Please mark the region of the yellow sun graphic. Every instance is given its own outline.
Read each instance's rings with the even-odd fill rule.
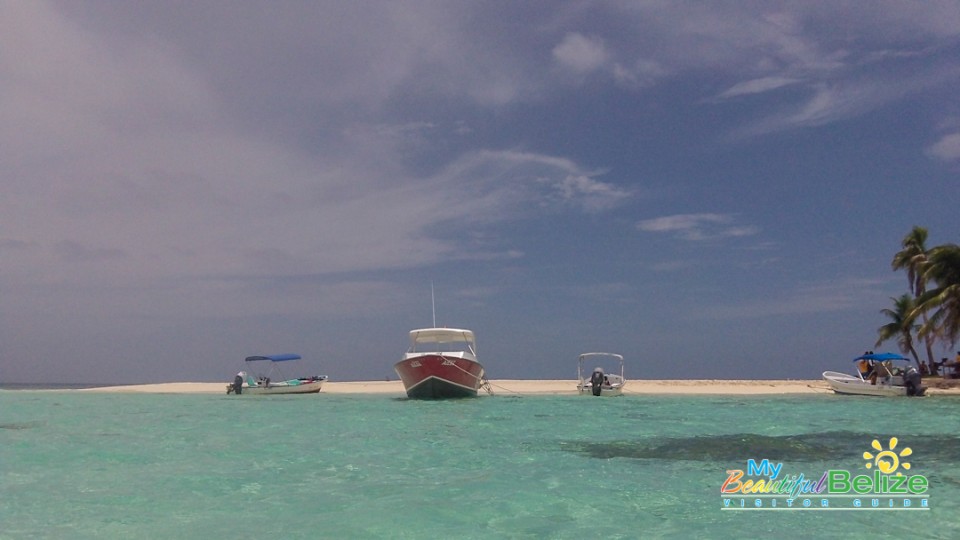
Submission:
[[[906,470],[910,470],[911,466],[909,462],[901,462],[900,458],[912,455],[912,449],[908,447],[903,448],[898,455],[895,451],[899,440],[895,437],[890,437],[888,450],[884,450],[882,445],[877,439],[873,440],[871,446],[879,452],[875,456],[870,452],[864,452],[863,457],[867,462],[865,466],[868,470],[875,465],[879,471],[885,474],[892,474],[895,470],[898,477],[904,474],[896,469],[901,467]]]

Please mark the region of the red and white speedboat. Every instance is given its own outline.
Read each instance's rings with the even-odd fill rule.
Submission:
[[[410,331],[410,348],[400,361],[395,364],[394,368],[402,380],[408,397],[420,399],[435,399],[469,397],[475,397],[482,386],[486,384],[483,366],[477,361],[475,337],[471,330],[447,328],[428,328]]]

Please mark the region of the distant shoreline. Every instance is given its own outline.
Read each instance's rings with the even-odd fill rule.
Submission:
[[[702,380],[628,380],[623,394],[631,395],[774,395],[833,394],[823,380],[737,380],[706,379]],[[101,386],[63,385],[19,385],[2,389],[13,391],[59,391],[95,393],[186,394],[225,394],[227,382],[170,382],[166,383]],[[494,395],[576,395],[577,380],[533,380],[499,379],[490,381]],[[396,381],[362,381],[326,382],[320,394],[404,394],[402,382]],[[960,395],[960,388],[939,388],[931,384],[928,393],[935,395]]]

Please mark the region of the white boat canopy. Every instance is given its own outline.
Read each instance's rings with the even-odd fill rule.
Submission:
[[[612,357],[617,359],[622,363],[624,359],[623,356],[619,354],[600,352],[592,352],[586,353],[581,354],[579,358],[583,360],[590,357],[596,357],[600,356],[607,357]]]
[[[473,332],[465,329],[447,328],[424,328],[410,331],[410,339],[411,345],[419,343],[440,343],[463,342],[475,344],[475,337]]]
[[[620,365],[620,377],[624,379],[624,357],[619,354],[603,352],[590,352],[579,355],[578,360],[578,378],[580,381],[584,381],[588,379],[584,379],[583,366],[585,361],[589,359],[614,359],[618,361]]]

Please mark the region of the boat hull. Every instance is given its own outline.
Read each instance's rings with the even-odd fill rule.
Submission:
[[[280,395],[303,394],[314,394],[320,392],[325,379],[321,379],[297,384],[289,384],[286,382],[280,382],[264,386],[260,385],[256,386],[250,386],[245,382],[241,389],[241,395]],[[227,385],[227,394],[233,393],[233,385]]]
[[[894,397],[907,395],[907,390],[905,386],[879,383],[874,385],[869,382],[849,375],[836,372],[824,372],[823,377],[832,390],[837,394],[852,395],[877,396]]]
[[[438,399],[476,397],[483,382],[484,370],[479,362],[456,356],[448,355],[428,354],[407,357],[394,365],[394,369],[400,377],[408,397],[415,399]]]
[[[601,394],[597,397],[610,397],[621,396],[623,392],[623,384],[615,386],[605,385],[601,386]],[[588,381],[584,383],[578,384],[578,390],[579,394],[593,397],[593,389],[591,384]]]

